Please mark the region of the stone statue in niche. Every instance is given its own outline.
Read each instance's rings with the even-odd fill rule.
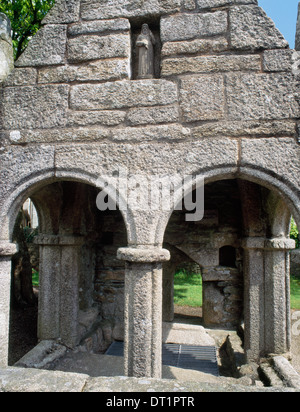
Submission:
[[[150,79],[154,78],[154,47],[156,42],[155,38],[148,25],[149,24],[143,24],[142,28],[141,33],[138,37],[136,42],[138,61],[138,79]]]

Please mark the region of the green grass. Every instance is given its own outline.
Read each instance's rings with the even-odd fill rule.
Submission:
[[[180,270],[175,274],[174,281],[174,304],[179,306],[202,307],[202,277],[198,274],[191,274],[184,270]],[[293,309],[300,310],[300,278],[292,275],[291,278],[291,308]]]
[[[174,304],[179,306],[200,307],[202,306],[202,279],[201,275],[197,274],[191,274],[185,270],[180,270],[175,274],[174,281]],[[291,308],[296,310],[300,310],[300,277],[298,277],[291,275]],[[39,272],[33,269],[33,273],[32,280],[33,286],[39,286]]]
[[[293,309],[300,310],[300,278],[295,276],[291,275],[291,308]]]
[[[179,306],[202,307],[202,279],[201,275],[197,274],[191,274],[184,270],[180,270],[175,274],[174,281],[174,304]]]

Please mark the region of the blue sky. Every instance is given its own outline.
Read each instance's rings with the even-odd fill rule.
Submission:
[[[289,43],[291,48],[294,48],[295,44],[295,36],[298,4],[300,0],[258,0],[259,6],[261,6],[272,19],[275,23],[277,27],[281,32]]]

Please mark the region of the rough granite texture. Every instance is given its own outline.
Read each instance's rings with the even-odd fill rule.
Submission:
[[[238,325],[244,312],[245,330],[245,352],[247,361],[256,361],[270,353],[283,354],[290,349],[289,268],[289,251],[294,245],[288,241],[290,215],[300,224],[299,54],[289,49],[287,42],[255,0],[58,0],[8,77],[0,69],[0,366],[7,366],[10,295],[10,259],[16,250],[11,246],[14,223],[22,203],[31,196],[39,212],[40,272],[41,276],[38,336],[40,340],[54,339],[73,347],[79,346],[89,351],[102,351],[115,339],[125,339],[126,372],[136,377],[161,377],[161,321],[174,318],[173,279],[177,267],[196,263],[202,275],[205,300],[203,318],[209,324]],[[194,175],[196,181],[188,180],[188,194],[205,180],[205,213],[201,222],[187,222],[175,207],[183,198],[182,190],[170,189],[175,198],[172,204],[160,181],[157,209],[149,209],[149,189],[154,178],[182,179]],[[154,78],[138,79],[136,41],[144,23],[148,24],[156,41],[154,63],[156,70]],[[27,378],[38,389],[46,389],[47,373],[35,371],[25,377],[25,371],[11,369],[1,372],[3,389],[11,388],[8,375],[20,374],[19,384],[25,391]],[[67,390],[98,389],[97,381],[80,376],[73,383],[59,373],[52,376]],[[4,49],[6,66],[11,71],[12,48],[6,21],[0,19],[0,55]],[[95,199],[104,188],[109,195],[106,201],[118,204],[122,210],[98,211]],[[118,378],[110,383],[129,390],[136,381]],[[109,383],[100,379],[102,389],[113,389]],[[223,247],[231,258],[222,262]],[[175,384],[164,382],[169,390],[175,389]],[[160,389],[158,381],[153,381],[153,389]],[[212,390],[205,385],[198,390]]]
[[[141,392],[152,392],[154,397],[158,392],[180,392],[184,393],[203,392],[266,392],[272,393],[289,392],[297,392],[297,390],[289,388],[261,388],[222,383],[222,384],[211,383],[183,382],[174,380],[154,379],[147,379],[127,378],[123,376],[117,377],[103,377],[93,378],[83,374],[69,373],[57,371],[46,371],[33,369],[13,368],[0,369],[0,392],[51,392],[74,393],[83,392],[102,392],[111,393],[126,392],[130,393]]]

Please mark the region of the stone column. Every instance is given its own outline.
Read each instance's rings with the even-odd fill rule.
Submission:
[[[273,238],[265,242],[265,320],[265,349],[267,354],[271,353],[280,354],[284,353],[290,350],[290,326],[288,323],[290,320],[290,290],[289,285],[290,281],[289,264],[289,254],[290,250],[295,248],[295,241],[290,239],[280,238]]]
[[[245,301],[244,306],[245,336],[245,352],[248,361],[258,361],[261,357],[271,353],[281,354],[289,350],[290,340],[290,326],[288,323],[290,318],[289,295],[289,273],[288,264],[289,258],[288,253],[290,249],[294,248],[295,244],[293,240],[281,238],[275,239],[269,239],[252,237],[245,239],[243,245],[245,253],[244,262]]]
[[[153,247],[146,248],[122,248],[118,250],[118,259],[126,261],[125,282],[125,327],[124,340],[125,346],[124,351],[125,373],[128,376],[139,377],[148,377],[161,378],[162,352],[162,262],[170,260],[170,252],[164,249]]]
[[[265,344],[264,334],[265,322],[264,314],[265,310],[264,293],[265,295],[264,274],[264,246],[265,238],[255,237],[249,237],[243,241],[244,255],[244,313],[245,335],[245,352],[247,361],[258,361],[263,353]]]
[[[83,237],[67,236],[39,235],[34,242],[40,245],[40,278],[39,301],[38,330],[38,336],[40,340],[55,339],[61,339],[62,343],[70,347],[75,347],[78,343],[78,323],[79,301],[79,276],[81,268],[80,262],[81,248],[83,241]]]
[[[0,13],[0,83],[2,83],[7,77],[14,67],[14,62],[12,42],[11,35],[11,26],[10,22],[8,18],[4,13]]]
[[[17,251],[17,245],[7,242],[0,242],[0,367],[7,367],[8,363],[9,335],[10,304],[11,288],[11,258]]]

